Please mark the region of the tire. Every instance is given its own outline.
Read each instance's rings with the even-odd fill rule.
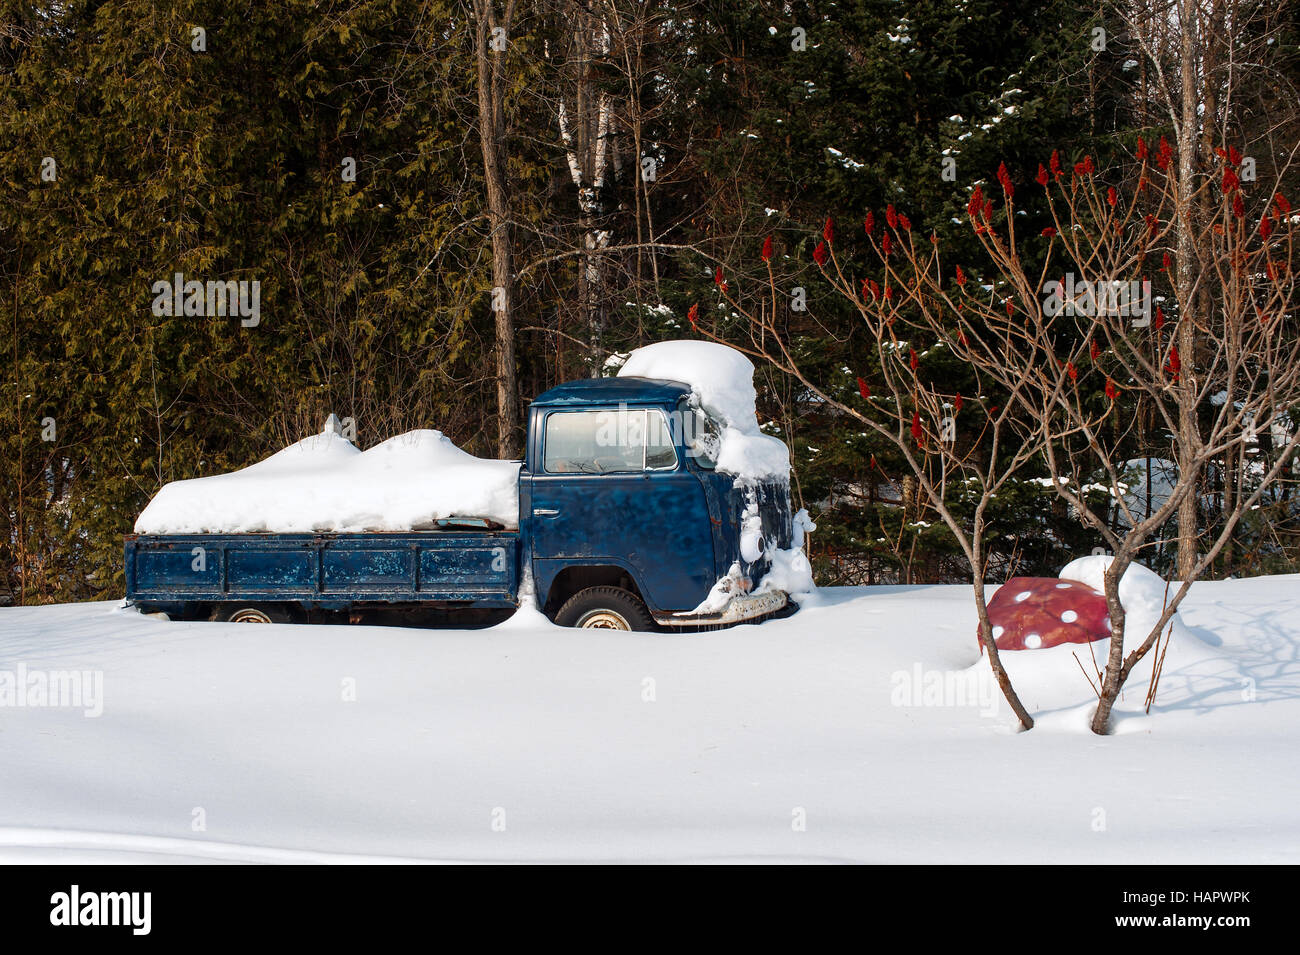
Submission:
[[[608,629],[632,631],[653,631],[657,629],[645,605],[636,595],[617,587],[600,586],[584,589],[564,603],[554,618],[558,626],[589,629]]]
[[[284,607],[274,604],[235,604],[218,605],[212,618],[217,621],[236,623],[291,623],[291,615]]]

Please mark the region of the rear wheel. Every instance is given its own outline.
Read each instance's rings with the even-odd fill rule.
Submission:
[[[605,629],[631,631],[654,631],[656,627],[644,603],[634,593],[615,587],[602,586],[588,588],[576,594],[563,604],[555,618],[555,622],[560,626],[590,629]]]
[[[287,623],[291,621],[291,616],[285,608],[271,604],[237,604],[218,607],[214,615],[214,620],[236,623]]]

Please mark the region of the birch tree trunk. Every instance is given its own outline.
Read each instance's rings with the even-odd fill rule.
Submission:
[[[583,328],[590,346],[592,377],[600,375],[606,322],[604,314],[605,283],[602,250],[609,246],[612,234],[603,221],[606,211],[603,196],[615,135],[612,97],[604,90],[592,89],[593,59],[609,52],[610,40],[609,14],[601,2],[588,8],[568,5],[567,12],[571,25],[571,65],[574,86],[569,95],[560,97],[557,109],[558,128],[571,180],[577,190],[579,221],[584,251],[577,286]]]

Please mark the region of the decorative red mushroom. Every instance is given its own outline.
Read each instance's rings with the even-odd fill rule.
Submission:
[[[1083,583],[1063,579],[1016,577],[1006,582],[987,604],[995,642],[999,650],[1040,649],[1067,643],[1086,643],[1108,638],[1111,634],[1109,613],[1104,595]]]

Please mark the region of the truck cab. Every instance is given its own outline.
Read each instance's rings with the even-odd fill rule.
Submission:
[[[715,458],[721,426],[692,404],[690,388],[673,381],[623,377],[574,381],[542,393],[530,406],[526,454],[520,488],[521,523],[539,605],[561,625],[645,629],[648,622],[664,628],[734,622],[773,613],[787,604],[781,592],[755,594],[768,567],[767,547],[790,548],[793,531],[788,486],[776,481],[740,486],[731,476],[717,471]],[[762,554],[742,554],[741,528],[746,513],[761,522]],[[721,582],[733,590],[722,607],[700,607]]]

